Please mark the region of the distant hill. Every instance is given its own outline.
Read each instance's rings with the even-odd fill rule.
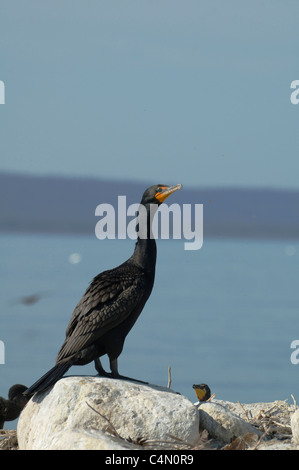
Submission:
[[[48,176],[33,176],[17,174],[0,173],[0,231],[5,232],[83,233],[94,235],[95,226],[98,219],[95,215],[95,208],[101,203],[117,204],[117,195],[127,195],[127,205],[140,201],[144,188],[157,182],[142,182],[112,181],[88,178],[72,178]],[[213,188],[182,188],[169,203],[191,204],[204,204],[204,236],[222,237],[277,238],[299,238],[299,191],[291,191],[267,189],[243,189],[233,188],[229,189]]]

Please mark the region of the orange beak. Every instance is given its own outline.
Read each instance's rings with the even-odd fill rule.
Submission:
[[[167,197],[173,193],[174,192],[182,188],[182,186],[181,184],[177,184],[177,185],[166,187],[162,187],[162,192],[158,192],[155,194],[155,198],[161,203],[163,203]]]

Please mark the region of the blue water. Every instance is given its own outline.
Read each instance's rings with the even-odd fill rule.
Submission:
[[[295,241],[206,240],[199,251],[185,251],[183,241],[175,240],[158,240],[158,256],[155,285],[152,294],[136,324],[128,336],[119,363],[120,373],[161,385],[167,385],[169,365],[171,366],[172,388],[196,402],[192,383],[207,382],[218,399],[244,402],[282,400],[287,399],[292,402],[291,393],[299,402],[299,366],[291,363],[291,342],[299,337],[299,301],[298,276],[299,243]],[[101,271],[117,266],[131,255],[134,245],[132,240],[98,240],[94,237],[29,235],[0,235],[1,272],[0,295],[0,339],[5,344],[5,364],[0,364],[0,396],[7,396],[8,387],[17,382],[29,386],[54,364],[56,355],[64,339],[65,330],[73,310],[92,278]],[[70,368],[68,374],[96,375],[93,365]],[[42,298],[33,305],[24,305],[19,298],[39,292]],[[104,366],[108,369],[108,362],[104,360]],[[13,427],[8,422],[6,428]]]

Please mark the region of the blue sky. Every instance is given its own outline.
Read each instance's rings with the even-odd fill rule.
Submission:
[[[13,171],[42,174],[128,179],[203,187],[209,186],[268,187],[299,189],[299,106],[291,103],[291,82],[299,79],[299,36],[298,32],[299,2],[295,0],[243,0],[105,0],[52,0],[48,3],[37,0],[2,0],[0,10],[0,78],[5,84],[5,104],[0,106],[0,171]]]

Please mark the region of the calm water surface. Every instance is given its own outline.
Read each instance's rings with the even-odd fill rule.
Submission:
[[[153,292],[140,317],[127,338],[119,363],[120,373],[161,385],[167,385],[168,366],[171,366],[173,389],[196,401],[192,383],[207,382],[218,399],[246,402],[287,399],[292,402],[291,393],[299,402],[299,366],[291,363],[291,342],[299,337],[299,300],[298,277],[299,243],[292,241],[207,240],[199,251],[183,251],[183,241],[159,240],[156,278]],[[64,339],[65,330],[73,310],[92,278],[101,271],[117,266],[131,255],[135,243],[130,240],[98,240],[91,237],[75,236],[0,235],[1,264],[0,303],[0,339],[5,344],[5,364],[0,364],[0,396],[7,396],[8,388],[15,383],[30,385],[53,365],[58,351]],[[68,374],[95,375],[94,365],[70,368]],[[28,305],[23,304],[20,298],[36,293],[42,296],[38,302]],[[9,422],[5,427],[13,427]]]

